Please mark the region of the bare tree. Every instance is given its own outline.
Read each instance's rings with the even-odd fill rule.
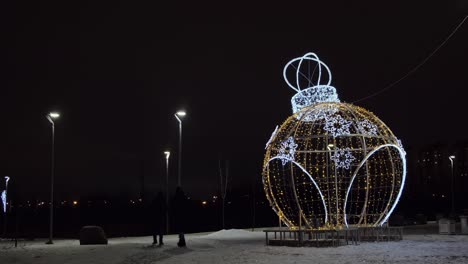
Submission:
[[[225,229],[225,201],[227,193],[227,189],[229,181],[229,162],[227,159],[225,162],[225,173],[223,174],[222,162],[220,157],[219,161],[219,165],[220,185],[220,191],[222,207],[222,229]]]

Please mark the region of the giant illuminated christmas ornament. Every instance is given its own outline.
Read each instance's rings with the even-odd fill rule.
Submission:
[[[314,53],[308,53],[302,57],[291,60],[285,67],[283,73],[286,84],[297,92],[291,99],[293,114],[281,126],[276,128],[266,146],[266,153],[263,166],[263,178],[264,190],[272,207],[284,224],[291,228],[301,226],[312,229],[323,228],[339,228],[353,226],[381,226],[386,222],[397,204],[402,192],[406,175],[405,152],[400,142],[391,131],[377,116],[363,108],[351,104],[340,102],[336,90],[331,84],[331,71]],[[323,75],[327,75],[327,81],[323,82]]]

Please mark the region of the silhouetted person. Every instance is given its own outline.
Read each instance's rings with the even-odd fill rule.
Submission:
[[[187,204],[188,202],[186,197],[181,187],[177,187],[174,199],[174,208],[175,226],[175,230],[179,235],[179,240],[177,244],[180,247],[185,247],[186,243],[184,234],[186,226],[185,221],[187,221],[187,209],[188,211]]]
[[[150,212],[151,218],[151,222],[153,237],[153,244],[157,244],[157,237],[159,236],[159,246],[163,246],[163,237],[165,226],[166,211],[167,209],[166,202],[162,192],[159,192],[152,202],[150,207],[151,213]]]

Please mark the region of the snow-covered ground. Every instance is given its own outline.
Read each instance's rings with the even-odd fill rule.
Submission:
[[[332,248],[300,248],[265,246],[264,233],[260,231],[254,232],[233,229],[235,230],[223,230],[213,233],[195,234],[187,235],[187,248],[180,248],[176,247],[177,239],[175,235],[166,236],[164,247],[151,247],[151,237],[114,238],[109,240],[109,245],[80,246],[78,240],[56,240],[54,245],[45,245],[43,241],[26,242],[21,241],[15,249],[10,241],[4,241],[0,243],[0,264],[27,263],[46,263],[50,264],[79,263],[93,264],[98,263],[139,263],[143,264],[150,263],[266,263],[270,264],[281,263],[341,263],[422,263],[426,264],[437,263],[468,263],[468,236],[456,235],[452,236],[431,234],[426,235],[422,234],[405,235],[403,241],[396,242],[362,243],[356,247],[351,245]]]

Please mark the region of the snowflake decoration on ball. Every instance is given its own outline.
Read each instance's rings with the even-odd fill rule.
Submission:
[[[336,116],[332,116],[325,119],[325,123],[324,130],[331,134],[335,137],[344,135],[348,135],[350,134],[350,130],[349,129],[352,123],[341,116],[339,115],[334,115]]]
[[[331,160],[334,161],[336,168],[342,168],[349,169],[352,162],[356,159],[351,152],[349,148],[344,148],[346,149],[336,149],[331,157]]]
[[[317,121],[324,120],[332,116],[338,112],[338,110],[336,107],[328,106],[323,108],[315,109],[312,111],[308,111],[305,113],[298,113],[298,119],[301,119],[304,114],[304,116],[302,120],[306,122]]]
[[[361,120],[357,122],[358,129],[362,134],[367,135],[376,136],[378,133],[378,127],[374,124],[369,121],[370,120],[365,119],[363,120]]]
[[[297,147],[298,146],[295,142],[293,137],[289,137],[288,139],[281,143],[281,145],[278,156],[282,161],[283,166],[289,161],[294,161],[295,159],[294,155]]]

